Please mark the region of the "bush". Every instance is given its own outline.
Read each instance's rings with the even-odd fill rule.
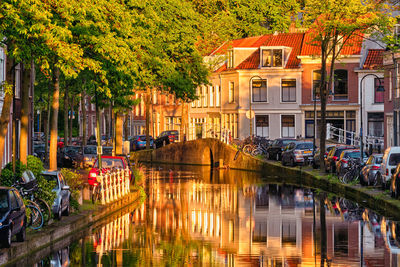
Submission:
[[[15,181],[21,177],[23,172],[27,169],[27,167],[19,161],[16,161],[16,165],[15,174],[13,173],[12,166],[12,162],[8,163],[3,169],[0,176],[0,185],[3,186],[12,186],[15,182]]]
[[[79,210],[79,205],[78,200],[80,197],[81,191],[83,187],[84,183],[83,179],[81,179],[80,174],[73,170],[63,168],[61,171],[67,184],[70,188],[71,192],[71,205],[75,210]]]

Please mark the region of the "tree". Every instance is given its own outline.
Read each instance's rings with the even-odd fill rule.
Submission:
[[[305,0],[304,23],[310,27],[308,34],[310,38],[310,44],[318,47],[319,51],[318,55],[321,60],[320,101],[321,105],[321,122],[319,126],[320,144],[321,155],[325,155],[326,127],[326,107],[328,98],[334,79],[333,75],[336,61],[340,58],[343,47],[354,45],[357,40],[362,41],[359,36],[367,33],[373,30],[377,26],[382,24],[382,20],[384,20],[381,3],[373,0],[368,1],[350,0]],[[321,169],[324,169],[324,158],[320,157]]]

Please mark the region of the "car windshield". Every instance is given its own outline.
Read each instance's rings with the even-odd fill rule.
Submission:
[[[109,169],[116,168],[124,168],[124,166],[122,160],[123,159],[117,158],[102,158],[102,168],[111,168]],[[98,162],[96,161],[94,168],[98,168]]]
[[[89,147],[84,147],[84,154],[97,154],[97,147],[93,146],[87,146]]]
[[[1,191],[0,192],[0,211],[4,211],[9,209],[8,192],[8,191],[3,190]]]
[[[112,153],[112,149],[114,148],[110,147],[102,147],[102,151],[104,155],[111,155]]]
[[[360,151],[353,151],[349,152],[346,152],[344,156],[344,158],[360,158]],[[367,157],[366,152],[363,153],[364,157]]]
[[[383,159],[381,156],[380,157],[376,157],[375,160],[375,164],[381,164]]]
[[[392,153],[389,158],[389,165],[398,165],[396,164],[400,163],[400,153]]]
[[[300,143],[296,145],[296,149],[303,150],[308,150],[313,148],[313,144],[311,143]]]
[[[81,152],[81,147],[77,146],[68,146],[70,147],[65,147],[65,153],[70,154],[76,154]]]
[[[55,185],[54,189],[58,189],[58,187],[57,176],[55,175],[47,174],[43,174],[43,176],[46,180],[50,182],[51,181],[55,181]]]
[[[334,154],[334,156],[339,157],[344,150],[349,149],[347,148],[340,148],[336,149],[336,150]]]
[[[288,146],[288,144],[293,142],[293,140],[282,140],[282,144],[286,146],[287,144]]]

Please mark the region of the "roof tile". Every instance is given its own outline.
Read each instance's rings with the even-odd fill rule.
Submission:
[[[368,52],[368,54],[364,63],[363,68],[364,69],[374,70],[383,68],[383,54],[385,50],[383,49],[369,49]]]

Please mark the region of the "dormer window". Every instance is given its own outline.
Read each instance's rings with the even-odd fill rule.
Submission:
[[[283,67],[283,49],[262,49],[262,67]]]
[[[229,50],[228,53],[228,61],[227,68],[229,68],[229,69],[234,67],[234,55],[233,50]]]

